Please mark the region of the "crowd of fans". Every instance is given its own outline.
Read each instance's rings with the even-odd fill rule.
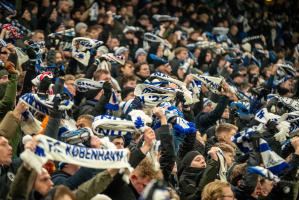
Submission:
[[[0,0],[0,183],[0,199],[88,200],[119,200],[163,200],[170,199],[193,200],[250,200],[260,199],[299,200],[299,2],[283,0],[228,0],[127,0],[78,1],[74,0]],[[75,151],[76,147],[84,152],[111,152],[110,157],[106,157],[96,166],[88,163],[92,156],[84,153],[85,163],[76,156],[82,154]],[[107,159],[115,160],[112,154],[129,152],[127,157],[128,167],[122,167],[115,163],[106,164]],[[52,150],[55,146],[63,144],[74,150],[63,158],[60,149]],[[45,146],[56,140],[55,145]],[[45,161],[45,151],[49,154]]]

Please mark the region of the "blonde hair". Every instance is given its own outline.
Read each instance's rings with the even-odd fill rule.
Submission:
[[[137,171],[141,178],[145,178],[147,177],[151,179],[157,179],[161,180],[161,178],[164,179],[161,176],[160,170],[158,171],[157,171],[154,169],[152,161],[146,157],[141,161],[135,169],[135,171]]]
[[[226,187],[230,187],[230,184],[227,182],[222,181],[218,180],[215,180],[215,181],[208,184],[204,187],[201,197],[202,197],[201,200],[217,200],[217,198],[221,198],[223,195],[223,191],[222,189]]]

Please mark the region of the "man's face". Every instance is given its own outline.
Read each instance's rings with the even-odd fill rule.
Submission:
[[[6,62],[8,59],[10,52],[7,48],[3,47],[2,46],[0,53],[0,60],[3,60],[1,61]]]
[[[111,80],[111,76],[108,72],[108,74],[104,73],[100,75],[102,76],[99,77],[99,81],[106,81],[110,82]]]
[[[62,54],[60,52],[56,52],[55,57],[56,64],[58,62],[62,62],[63,60]]]
[[[191,167],[200,169],[205,168],[206,168],[206,164],[205,159],[202,155],[198,155],[195,157],[194,158],[191,163]]]
[[[150,76],[150,72],[149,65],[148,64],[144,64],[142,65],[141,66],[139,72],[137,72],[138,75],[142,77],[146,78]]]
[[[117,149],[124,149],[124,140],[121,138],[117,138],[113,139],[112,143],[116,146]]]
[[[138,193],[141,194],[146,186],[150,183],[151,179],[148,177],[141,177],[139,171],[137,170],[135,170],[132,174],[130,178],[130,180],[133,186]]]
[[[118,39],[114,38],[112,38],[109,43],[109,47],[110,49],[114,49],[115,47],[119,47],[120,44]]]
[[[34,185],[34,189],[38,192],[44,196],[46,196],[50,190],[53,186],[53,181],[52,183],[51,178],[49,174],[45,169],[41,174],[38,174]]]
[[[134,92],[129,93],[125,98],[124,101],[128,101],[135,98]]]
[[[160,72],[165,74],[170,75],[172,71],[172,70],[171,66],[167,63],[167,64],[159,66],[158,69]]]
[[[135,36],[133,32],[127,32],[126,34],[125,32],[125,36],[128,40],[132,40],[134,37]]]
[[[101,30],[97,30],[93,29],[89,34],[90,34],[90,38],[93,39],[98,39],[98,38],[100,34]]]
[[[138,55],[137,60],[138,63],[145,62],[146,62],[147,55],[142,53],[143,54]]]
[[[186,60],[188,57],[188,52],[185,50],[182,51],[177,55],[178,59],[182,60]]]
[[[92,128],[92,122],[85,118],[79,118],[76,123],[76,126],[79,130],[79,128],[83,128],[87,127]]]
[[[36,33],[32,36],[32,41],[36,42],[40,42],[45,40],[45,37],[43,33],[38,32]]]
[[[232,135],[233,137],[236,133],[236,130],[232,129],[231,131],[223,131],[220,135],[224,136],[222,138],[226,143],[230,144],[231,142]]]
[[[131,80],[127,82],[123,87],[128,87],[135,88],[137,84],[136,81],[137,80]]]
[[[60,10],[65,13],[68,13],[70,10],[71,6],[69,2],[67,1],[62,1],[60,5]]]
[[[131,64],[125,64],[125,66],[121,68],[122,72],[124,76],[130,76],[134,75],[134,66]]]
[[[8,141],[5,137],[1,136],[0,137],[0,165],[10,165],[12,161],[12,157],[13,151],[11,150],[13,150],[11,146],[10,146]]]

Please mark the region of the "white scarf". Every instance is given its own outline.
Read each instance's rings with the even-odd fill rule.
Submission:
[[[212,92],[216,94],[220,94],[221,85],[224,79],[223,77],[217,77],[202,75],[198,75],[192,74],[192,76],[193,76],[195,80],[199,80],[200,81]]]
[[[266,108],[263,108],[256,113],[255,118],[255,119],[263,124],[265,124],[270,120],[275,121],[277,124],[276,128],[280,131],[274,135],[275,139],[281,143],[285,141],[289,135],[299,129],[299,111],[297,111],[289,113],[285,113],[281,116],[276,115],[272,113],[268,112]]]
[[[185,104],[188,105],[193,104],[192,94],[187,88],[185,83],[176,79],[173,78],[169,76],[159,72],[156,72],[150,75],[151,78],[156,78],[162,80],[163,80],[176,84],[181,91],[184,95],[185,100],[186,100]]]
[[[99,135],[112,136],[127,135],[125,134],[136,132],[138,131],[143,133],[147,123],[151,123],[152,121],[153,120],[142,111],[140,110],[134,110],[129,113],[130,117],[131,116],[132,120],[121,119],[121,118],[116,117],[107,115],[103,115],[97,116],[92,124],[93,131]]]
[[[91,55],[89,50],[93,49],[94,48],[102,42],[88,38],[82,37],[77,37],[72,40],[72,57],[76,60],[81,63],[85,66],[87,66],[89,62]]]
[[[176,95],[177,89],[168,88],[164,87],[161,87],[157,85],[155,85],[143,83],[144,84],[138,84],[135,89],[134,91],[134,95],[139,97],[146,107],[154,107],[163,102],[169,101],[173,101],[175,99]],[[163,94],[159,93],[162,92]]]
[[[227,165],[223,152],[220,148],[218,148],[217,155],[217,156],[219,160],[220,165],[219,170],[219,176],[221,181],[227,181],[227,177],[226,179],[227,173]]]
[[[23,152],[20,157],[34,169],[39,173],[43,172],[42,171],[42,166],[49,160],[58,161],[73,164],[90,168],[102,169],[113,168],[128,168],[131,166],[128,162],[128,151],[124,149],[125,150],[119,150],[115,149],[111,150],[89,148],[67,144],[49,137],[42,135],[38,135],[36,138],[38,142],[35,152],[28,150],[28,149]]]

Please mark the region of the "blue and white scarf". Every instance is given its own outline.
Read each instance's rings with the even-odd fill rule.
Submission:
[[[75,83],[76,89],[81,92],[86,92],[90,90],[94,90],[103,88],[104,81],[94,81],[90,79],[82,78],[80,78],[75,81]],[[117,111],[119,108],[118,103],[119,103],[118,99],[114,90],[112,88],[112,93],[111,97],[109,101],[110,102],[105,105],[105,109]]]
[[[267,101],[275,100],[281,103],[292,111],[299,111],[299,100],[297,100],[292,98],[284,97],[279,96],[281,95],[275,94],[269,94],[267,97]]]
[[[263,124],[265,124],[269,121],[273,121],[277,124],[276,126],[279,131],[279,132],[274,135],[275,139],[280,142],[282,143],[293,133],[299,129],[299,112],[297,111],[283,114],[282,116],[279,116],[272,113],[268,112],[266,108],[263,108],[256,113],[255,118],[255,119]]]
[[[138,84],[135,89],[134,91],[134,95],[140,98],[145,106],[148,107],[154,107],[163,102],[168,101],[174,101],[174,100],[176,96],[177,89],[163,87],[159,87],[161,86],[154,84],[150,84],[145,83],[141,84]]]
[[[37,94],[27,93],[20,97],[20,101],[24,102],[27,105],[33,110],[45,115],[49,115],[52,110],[53,112],[53,103],[51,100],[43,99],[39,98],[39,97]],[[69,110],[72,108],[73,104],[73,102],[69,100],[63,100],[60,104],[58,108],[60,109],[58,110],[65,111]],[[63,117],[67,117],[67,116],[66,112],[64,112]]]
[[[72,57],[79,62],[85,66],[87,66],[91,57],[91,50],[97,47],[102,44],[102,42],[88,38],[82,37],[77,37],[73,39],[72,44]]]
[[[198,75],[192,74],[192,76],[193,76],[195,80],[199,80],[200,81],[212,92],[216,94],[220,94],[221,93],[220,88],[221,90],[221,85],[224,80],[223,77],[216,77],[204,75]]]
[[[186,100],[185,104],[188,105],[192,104],[193,102],[192,95],[191,91],[188,90],[185,83],[182,82],[167,75],[159,72],[154,72],[156,73],[151,74],[149,78],[154,79],[154,78],[170,82],[176,84],[178,88],[184,95],[185,100]]]
[[[242,152],[247,153],[248,153],[253,150],[252,145],[250,140],[253,135],[257,134],[260,128],[261,127],[255,126],[254,127],[248,128],[241,131],[236,134],[231,138],[232,142],[234,142],[239,148]]]
[[[103,169],[114,168],[118,169],[123,168],[130,168],[130,164],[128,162],[128,151],[125,149],[120,150],[118,149],[108,150],[110,149],[99,149],[89,148],[67,144],[44,135],[38,135],[35,139],[39,142],[34,153],[28,149],[23,152],[20,157],[24,161],[28,164],[39,173],[43,172],[42,171],[42,166],[49,160],[50,160],[68,163],[90,168]]]
[[[143,111],[138,110],[134,110],[129,113],[130,117],[131,116],[132,120],[121,119],[121,118],[116,117],[107,115],[103,115],[97,116],[92,124],[93,131],[98,135],[111,136],[121,136],[132,133],[140,131],[141,132],[143,132],[146,125],[146,123],[151,123],[151,118],[150,118],[143,113]]]
[[[174,106],[170,103],[168,102],[164,102],[166,103],[160,103],[162,104],[158,105],[164,109],[164,113],[167,119],[167,122],[173,124],[173,129],[177,132],[181,134],[191,134],[195,133],[197,129],[196,130],[195,124],[184,119],[184,115],[183,114],[178,108]],[[155,121],[154,119],[153,127],[154,129],[158,129],[161,125],[160,121],[156,119]]]
[[[247,167],[249,168],[247,169],[250,174],[257,174],[262,176],[263,177],[264,177],[269,180],[273,181],[277,183],[280,181],[280,178],[272,173],[270,170],[263,168],[265,167],[255,166],[249,166],[251,167]]]
[[[262,159],[264,166],[274,174],[279,174],[285,169],[289,167],[289,166],[286,162],[286,161],[273,151],[271,149],[268,144],[264,139],[260,139],[260,142],[259,149]]]

